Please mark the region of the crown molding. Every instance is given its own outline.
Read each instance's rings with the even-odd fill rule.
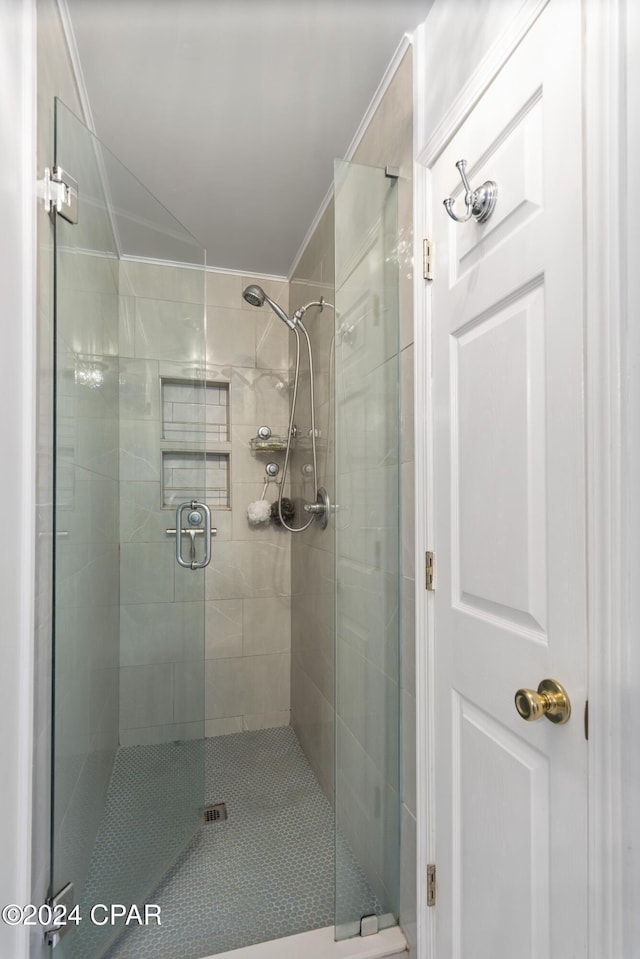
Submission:
[[[78,49],[67,0],[56,0],[68,52],[82,110],[84,123],[95,136],[96,133],[95,125]]]

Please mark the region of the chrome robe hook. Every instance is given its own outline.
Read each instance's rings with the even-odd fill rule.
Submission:
[[[459,217],[453,212],[454,198],[448,197],[443,202],[448,215],[456,222],[466,222],[473,216],[478,223],[486,222],[493,212],[497,198],[498,189],[496,182],[488,180],[476,190],[472,191],[466,175],[466,160],[462,159],[456,162],[456,166],[459,171],[463,184],[465,192],[466,215]]]

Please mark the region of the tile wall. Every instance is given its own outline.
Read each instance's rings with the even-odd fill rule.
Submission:
[[[260,425],[269,425],[274,432],[286,432],[289,400],[288,329],[269,310],[250,307],[240,296],[246,284],[257,281],[287,310],[288,292],[285,281],[244,278],[236,274],[207,272],[205,291],[201,272],[124,260],[121,264],[121,508],[121,691],[120,736],[123,746],[201,736],[201,715],[206,736],[289,723],[290,696],[290,536],[274,526],[250,528],[246,514],[247,504],[261,497],[267,461],[282,463],[282,454],[255,454],[248,445]],[[165,530],[175,527],[175,501],[184,501],[189,481],[200,496],[205,486],[217,533],[212,544],[212,562],[205,574],[181,569],[174,560],[175,541]],[[206,362],[207,402],[203,402],[203,388],[194,390],[194,406],[207,413],[199,431],[206,429],[207,466],[203,471],[202,447],[192,435],[191,411],[173,394],[201,369],[204,346],[203,291],[207,302]],[[275,500],[275,486],[269,486],[268,499]],[[204,691],[201,662],[205,658]],[[181,484],[179,493],[167,484]]]
[[[292,725],[326,796],[334,803],[334,703],[335,529],[331,522],[324,532],[315,522],[309,529],[292,537],[291,614],[291,693]],[[335,462],[334,447],[335,417],[330,398],[333,387],[333,366],[330,358],[333,346],[334,320],[333,310],[327,306],[323,311],[310,310],[303,320],[311,338],[315,369],[316,428],[318,432],[318,462],[319,482],[333,495]],[[334,208],[330,204],[306,248],[291,280],[290,301],[292,310],[323,297],[332,304],[334,297]],[[309,461],[309,449],[300,443],[294,452],[291,471],[293,496],[296,502],[313,500],[311,484],[303,475],[303,468]],[[302,437],[311,429],[309,395],[309,367],[304,349],[301,358],[301,375],[296,423]],[[295,360],[292,341],[291,364]]]

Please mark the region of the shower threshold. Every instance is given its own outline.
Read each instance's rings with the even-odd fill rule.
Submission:
[[[334,938],[334,926],[329,926],[312,931],[248,946],[207,957],[202,959],[299,959],[303,956],[307,959],[391,959],[407,953],[407,943],[401,929],[397,926],[385,929],[371,936],[353,938],[336,942]]]

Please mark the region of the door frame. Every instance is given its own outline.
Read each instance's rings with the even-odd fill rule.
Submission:
[[[587,513],[586,518],[589,688],[589,956],[622,957],[622,835],[620,810],[622,801],[620,681],[626,640],[622,626],[622,583],[624,534],[621,373],[620,368],[623,316],[624,247],[622,238],[625,221],[620,199],[625,176],[623,111],[625,107],[624,75],[627,49],[622,38],[627,0],[581,0],[583,25],[582,70],[584,136],[583,158],[584,234],[584,290],[586,458]],[[414,289],[416,500],[416,606],[417,952],[419,959],[447,959],[435,955],[435,909],[427,907],[427,865],[434,862],[434,669],[433,595],[424,589],[425,552],[429,549],[434,521],[431,376],[431,293],[420,268],[415,270]],[[513,4],[514,14],[433,131],[425,131],[425,93],[430,74],[441,66],[432,59],[426,63],[424,36],[432,28],[428,18],[414,35],[414,210],[415,264],[422,264],[422,238],[431,237],[432,212],[441,198],[431,196],[431,167],[540,14],[551,0],[528,0],[522,5]],[[446,20],[446,36],[439,18],[433,27],[442,31],[443,62],[456,55],[456,32]]]

